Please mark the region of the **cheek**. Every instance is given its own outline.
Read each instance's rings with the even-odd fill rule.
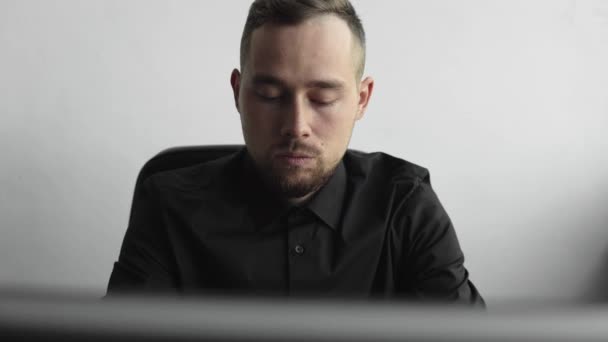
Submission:
[[[328,140],[333,141],[336,143],[346,138],[350,135],[355,117],[356,110],[347,105],[343,105],[329,110],[320,112],[319,116],[321,123],[319,126],[320,134]]]
[[[268,109],[264,104],[260,104],[255,101],[248,102],[245,99],[242,103],[241,112],[241,118],[243,134],[247,144],[250,149],[255,150],[259,153],[263,154],[263,151],[275,143],[276,134],[275,133],[277,130],[275,126],[276,122],[273,118],[273,112]]]
[[[271,118],[272,114],[266,106],[250,99],[244,98],[242,102],[241,107],[242,119],[244,123],[244,128],[251,130],[264,130],[271,122]]]

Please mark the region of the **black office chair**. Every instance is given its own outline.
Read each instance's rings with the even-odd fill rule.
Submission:
[[[138,175],[135,185],[132,204],[137,198],[141,184],[149,177],[159,172],[191,166],[207,161],[214,160],[234,153],[243,148],[245,145],[215,145],[193,146],[184,146],[169,148],[162,151],[157,154],[145,163]],[[130,213],[129,223],[131,223],[132,213]]]

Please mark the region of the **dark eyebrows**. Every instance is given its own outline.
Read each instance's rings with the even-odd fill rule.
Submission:
[[[307,86],[309,88],[316,88],[334,90],[341,90],[345,87],[344,86],[343,82],[336,80],[316,80],[308,83]]]
[[[345,88],[345,84],[340,80],[328,79],[326,80],[313,80],[307,83],[306,86],[308,88],[313,88],[335,90],[341,90]],[[252,83],[257,86],[264,85],[268,85],[277,86],[283,88],[288,88],[287,84],[279,78],[269,75],[262,74],[258,74],[253,76]]]
[[[272,85],[281,87],[285,87],[285,83],[279,79],[275,77],[268,75],[254,75],[252,79],[252,83],[257,86],[262,85]]]

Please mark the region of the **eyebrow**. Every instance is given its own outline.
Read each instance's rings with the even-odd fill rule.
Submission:
[[[324,80],[313,80],[306,83],[306,88],[315,88],[335,90],[340,90],[345,88],[344,82],[336,79],[328,79]],[[253,76],[252,81],[254,85],[273,85],[285,88],[287,88],[287,84],[279,78],[268,75],[260,74]]]

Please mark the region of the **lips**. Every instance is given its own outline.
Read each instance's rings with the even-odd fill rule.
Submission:
[[[291,167],[303,167],[310,166],[313,160],[314,160],[312,155],[300,153],[279,153],[275,155],[277,160],[283,165],[287,165]]]
[[[282,158],[312,158],[312,156],[311,155],[301,154],[278,154],[277,157]]]

